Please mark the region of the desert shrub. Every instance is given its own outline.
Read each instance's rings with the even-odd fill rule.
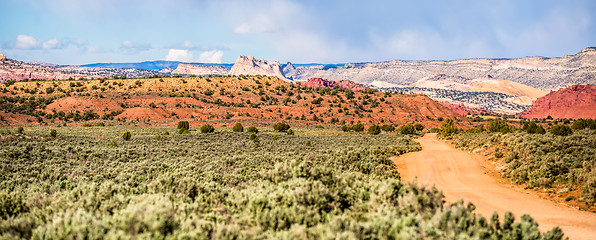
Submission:
[[[356,124],[352,126],[352,130],[356,132],[363,132],[364,130],[364,124],[363,124],[359,122],[357,123]]]
[[[258,128],[254,126],[251,126],[247,128],[247,132],[252,133],[257,133],[259,132]]]
[[[19,134],[23,134],[24,130],[24,128],[22,127],[18,127],[17,130],[18,135]]]
[[[57,136],[57,131],[55,129],[51,129],[53,130],[50,130],[50,135],[52,138],[56,138]]]
[[[368,134],[373,135],[377,135],[381,133],[381,129],[378,125],[372,124],[374,125],[369,126],[368,130]]]
[[[411,124],[407,124],[401,127],[400,128],[400,133],[403,134],[413,134],[415,133],[415,129],[413,125]]]
[[[570,127],[566,125],[555,125],[550,128],[550,133],[554,135],[561,136],[567,136],[573,133]]]
[[[414,124],[414,127],[416,131],[421,131],[425,128],[424,127],[422,124],[418,123],[415,123],[417,124]]]
[[[122,135],[122,138],[126,141],[130,140],[131,138],[131,133],[128,131],[126,132]]]
[[[527,133],[534,134],[544,134],[546,133],[545,129],[541,126],[537,124],[533,121],[529,121],[531,122],[524,122],[523,127],[522,125],[522,130],[526,131]]]
[[[242,134],[223,132],[216,134],[173,136],[155,142],[154,135],[163,132],[164,128],[135,128],[135,139],[116,147],[108,147],[109,140],[98,141],[97,136],[115,139],[129,127],[108,127],[100,129],[72,128],[67,137],[48,142],[24,138],[14,141],[0,141],[0,190],[0,238],[56,239],[65,238],[90,239],[118,238],[125,239],[160,239],[197,238],[201,239],[254,238],[312,238],[316,239],[335,238],[338,234],[364,238],[446,239],[454,236],[473,239],[499,239],[514,233],[517,238],[562,235],[556,229],[541,235],[531,218],[524,216],[518,221],[510,214],[502,221],[487,221],[475,211],[473,206],[457,202],[445,205],[441,191],[437,189],[402,183],[389,157],[398,154],[419,150],[420,146],[408,137],[387,134],[378,136],[360,135],[282,137],[273,142],[269,133],[254,147],[256,136],[249,138]],[[32,135],[44,135],[48,128],[32,128]]]
[[[352,129],[351,127],[346,125],[342,125],[341,130],[344,132],[348,132],[352,130]]]
[[[430,133],[439,133],[440,131],[440,129],[435,127],[431,128],[427,131]]]
[[[188,121],[179,121],[177,125],[178,133],[181,134],[186,134],[190,133],[190,126]]]
[[[216,130],[215,129],[212,125],[206,124],[205,124],[200,127],[201,134],[202,133],[212,133]]]
[[[291,129],[290,128],[287,132],[287,135],[294,135],[294,131]]]
[[[278,132],[284,132],[288,131],[289,128],[290,130],[290,126],[288,124],[281,122],[277,122],[279,123],[274,124],[273,129]]]
[[[243,132],[244,130],[244,128],[241,123],[237,123],[233,126],[232,130],[235,132]]]
[[[190,128],[189,122],[187,121],[179,121],[177,125],[177,129],[184,129],[189,130]]]
[[[580,130],[588,128],[588,129],[595,130],[596,128],[596,120],[594,119],[578,119],[574,121],[573,122],[571,128],[574,130]]]
[[[505,122],[504,120],[496,119],[490,119],[487,125],[487,131],[492,132],[510,133],[511,132],[513,131],[512,127]]]
[[[445,119],[447,120],[443,121],[439,130],[438,135],[440,137],[447,138],[451,137],[454,134],[458,132],[458,130],[455,126],[453,119]]]
[[[381,128],[382,130],[387,132],[391,132],[395,131],[395,127],[393,125],[387,124],[385,124],[381,126]]]

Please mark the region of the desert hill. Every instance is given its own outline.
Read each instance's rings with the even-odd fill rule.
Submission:
[[[518,117],[531,119],[534,118],[545,118],[550,116],[556,119],[566,118],[570,119],[587,118],[596,118],[596,86],[590,85],[573,85],[573,86],[549,93],[535,100],[530,109],[518,115]]]
[[[171,125],[183,118],[195,125],[207,122],[217,125],[232,124],[239,121],[260,124],[281,121],[302,125],[330,124],[335,125],[362,122],[366,124],[389,124],[402,125],[408,123],[420,122],[429,127],[440,125],[438,118],[455,118],[463,120],[462,124],[466,124],[467,120],[448,108],[423,95],[384,93],[369,89],[365,91],[349,91],[339,88],[313,88],[285,81],[274,77],[241,75],[243,76],[209,76],[160,78],[44,81],[29,81],[11,82],[0,85],[0,92],[2,124],[33,124],[37,122],[92,121],[116,121],[120,123],[131,122],[152,125]],[[31,123],[31,117],[38,120]]]

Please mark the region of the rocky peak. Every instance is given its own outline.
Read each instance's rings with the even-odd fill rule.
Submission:
[[[256,59],[252,56],[239,56],[235,63],[230,70],[229,75],[257,75],[274,76],[286,81],[288,80],[283,73],[281,68],[281,64],[277,61],[272,61],[272,62],[264,60]]]
[[[579,54],[596,54],[596,47],[588,47],[584,49],[579,52]]]
[[[0,54],[0,61],[5,61],[7,59],[5,55],[1,53]]]

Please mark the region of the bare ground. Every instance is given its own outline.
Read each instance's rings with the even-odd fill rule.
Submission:
[[[472,202],[476,207],[477,211],[489,218],[496,210],[501,217],[507,211],[513,212],[517,219],[524,214],[528,214],[534,218],[542,231],[549,230],[558,225],[570,239],[596,239],[596,214],[579,210],[543,199],[529,192],[514,188],[497,181],[497,179],[489,174],[489,170],[483,166],[483,160],[480,155],[471,154],[455,148],[449,144],[436,138],[436,134],[426,134],[425,136],[417,140],[422,146],[422,151],[409,153],[393,159],[404,181],[416,181],[420,184],[427,186],[435,186],[443,191],[446,203],[452,203],[462,199],[466,202]]]

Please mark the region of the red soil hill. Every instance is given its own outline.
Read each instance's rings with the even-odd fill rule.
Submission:
[[[571,119],[586,118],[596,118],[596,86],[588,85],[573,85],[573,86],[555,91],[537,99],[533,102],[532,107],[526,111],[518,115],[518,117],[531,119],[532,118],[545,118],[550,115],[554,118],[567,118]]]

